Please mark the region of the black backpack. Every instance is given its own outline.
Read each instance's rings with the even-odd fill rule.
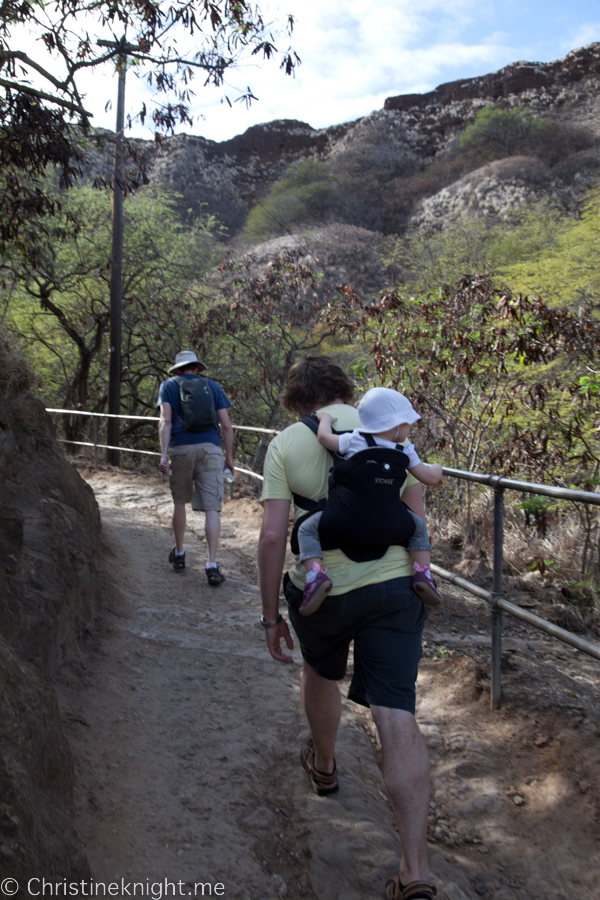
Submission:
[[[319,526],[319,534],[323,550],[341,549],[352,561],[359,562],[380,559],[391,545],[397,544],[405,546],[415,530],[415,523],[399,493],[405,481],[409,460],[399,444],[396,449],[379,447],[370,434],[361,432],[369,446],[348,459],[332,452],[334,464],[329,476],[328,497],[315,501],[294,494],[295,503],[309,512],[299,518],[294,527],[291,544],[292,552],[299,553],[297,531],[300,524],[317,511],[323,511]],[[316,433],[318,429],[318,421],[312,413],[301,421]]]
[[[197,377],[190,379],[174,377],[179,387],[182,412],[181,420],[184,426],[185,431],[196,433],[210,431],[217,428],[218,420],[213,397],[207,377]]]

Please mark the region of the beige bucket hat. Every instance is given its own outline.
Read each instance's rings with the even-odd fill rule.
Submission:
[[[200,370],[205,370],[206,368],[205,364],[201,362],[193,351],[185,350],[176,354],[175,363],[168,371],[169,373],[173,372],[182,367],[193,364],[197,364],[200,366]]]

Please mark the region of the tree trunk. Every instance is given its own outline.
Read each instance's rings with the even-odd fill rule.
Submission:
[[[80,354],[79,363],[70,388],[68,402],[80,409],[86,409],[87,405],[89,377],[93,353]],[[70,441],[89,441],[89,417],[76,415],[65,417],[64,426],[66,439]],[[81,448],[73,444],[66,444],[67,453],[74,454],[81,452]]]

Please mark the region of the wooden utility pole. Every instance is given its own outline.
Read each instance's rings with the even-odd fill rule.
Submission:
[[[103,40],[98,40],[96,44],[118,50],[117,70],[119,75],[118,88],[115,143],[112,185],[113,194],[112,213],[112,251],[111,255],[109,361],[108,398],[108,414],[114,416],[121,415],[121,364],[122,286],[123,227],[123,197],[124,163],[123,156],[124,130],[125,81],[127,62],[127,54],[139,51],[141,47],[127,44],[124,37],[120,42]],[[120,442],[120,419],[109,417],[107,421],[107,445],[118,449]],[[120,451],[116,449],[107,449],[107,463],[118,466],[120,462]]]

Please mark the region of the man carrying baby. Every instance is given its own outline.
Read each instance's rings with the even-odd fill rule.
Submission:
[[[333,587],[314,614],[305,617],[298,612],[303,600],[305,573],[298,559],[283,581],[289,616],[298,637],[303,658],[302,701],[311,734],[301,748],[301,762],[316,793],[324,796],[339,789],[334,747],[341,714],[341,698],[337,682],[345,677],[350,642],[354,640],[354,672],[348,697],[355,702],[370,707],[381,740],[384,778],[398,826],[403,853],[398,874],[386,884],[387,900],[432,900],[436,890],[429,881],[427,853],[427,821],[429,798],[429,762],[427,749],[414,718],[416,677],[421,653],[421,637],[427,611],[412,587],[414,571],[410,555],[401,545],[393,545],[379,559],[354,562],[339,549],[323,551],[323,563],[328,567]],[[289,650],[294,646],[288,626],[279,611],[279,593],[285,557],[290,506],[294,494],[315,502],[326,496],[332,458],[313,431],[300,421],[281,432],[271,443],[265,463],[263,492],[264,514],[259,543],[259,574],[263,606],[262,621],[270,654],[280,663],[294,662],[281,645],[282,639]],[[351,431],[361,426],[356,409],[350,405],[355,385],[333,358],[313,353],[291,366],[281,403],[303,417],[316,410],[331,415],[340,431]],[[408,473],[402,499],[423,519],[424,515],[420,484]],[[296,516],[306,512],[297,503]]]
[[[316,412],[319,423],[317,434],[320,444],[340,458],[350,459],[361,453],[356,462],[366,457],[366,461],[376,461],[376,454],[369,454],[369,449],[378,447],[393,451],[387,459],[393,461],[396,456],[400,467],[406,457],[406,470],[424,485],[436,485],[442,481],[442,467],[438,464],[428,465],[420,461],[413,444],[408,441],[410,426],[420,419],[409,400],[397,391],[382,387],[375,387],[365,393],[358,406],[361,427],[338,435],[333,432],[332,426],[336,419],[323,410]],[[318,511],[304,519],[297,530],[300,556],[306,575],[303,601],[299,610],[302,615],[310,615],[318,608],[333,585],[322,563],[322,554],[319,530],[323,513]],[[431,546],[424,520],[403,504],[408,514],[406,545],[412,559],[415,572],[411,586],[427,607],[440,606],[441,598],[431,571]],[[364,485],[367,495],[360,503],[360,493],[351,497],[355,504],[353,527],[356,543],[369,539],[369,524],[385,510],[378,511],[376,493],[368,488],[370,480],[366,476]],[[335,529],[335,518],[329,525],[329,530]],[[367,465],[365,475],[371,472]]]

